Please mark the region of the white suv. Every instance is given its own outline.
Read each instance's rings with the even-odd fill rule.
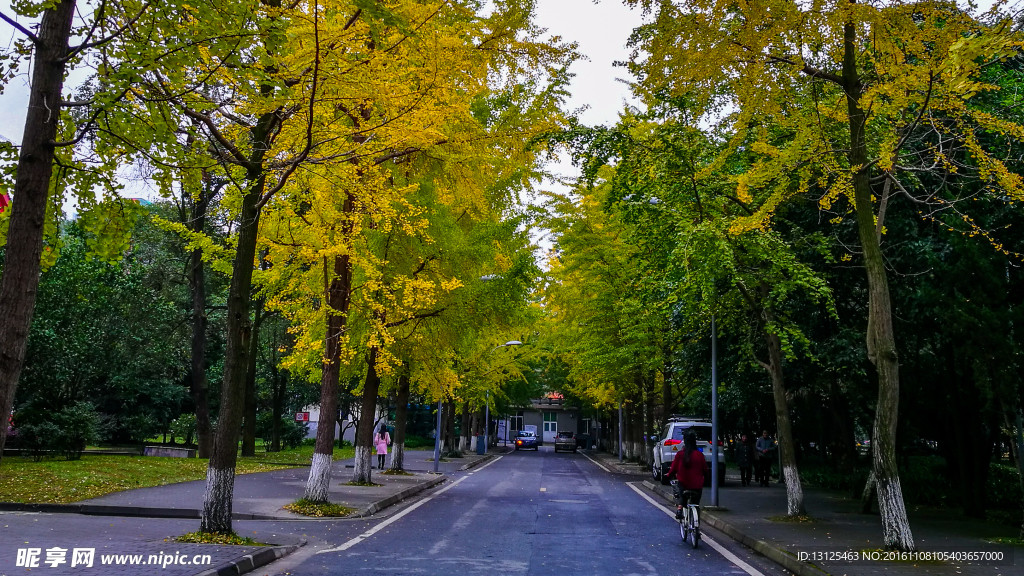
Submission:
[[[712,454],[711,448],[712,428],[710,420],[685,417],[674,417],[669,420],[660,438],[657,437],[653,451],[652,477],[664,484],[669,484],[667,473],[676,454],[683,446],[684,435],[689,432],[693,432],[696,436],[698,449],[705,455],[710,471]],[[725,475],[725,462],[724,447],[719,442],[718,461],[719,486],[724,485]],[[706,484],[710,482],[710,474],[706,479]]]

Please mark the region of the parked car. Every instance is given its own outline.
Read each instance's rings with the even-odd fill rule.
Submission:
[[[706,419],[687,417],[674,417],[669,420],[660,438],[655,438],[652,462],[652,477],[663,484],[669,484],[667,473],[676,454],[683,446],[684,435],[689,432],[693,432],[696,436],[698,449],[703,453],[710,469],[712,464],[711,423]],[[719,439],[718,462],[719,486],[724,485],[725,477],[725,456],[723,443]],[[705,481],[706,485],[710,485],[710,474]]]
[[[523,430],[518,433],[515,440],[515,450],[517,451],[521,449],[530,449],[539,450],[540,440],[533,431]]]
[[[561,450],[570,450],[575,453],[577,450],[576,434],[568,431],[559,431],[555,439],[554,446],[555,453]]]

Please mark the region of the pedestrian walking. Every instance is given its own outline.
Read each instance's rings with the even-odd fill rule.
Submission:
[[[770,487],[769,478],[775,448],[773,440],[769,436],[766,429],[757,440],[755,448],[756,453],[757,479],[761,486],[766,487]]]
[[[703,453],[698,450],[696,444],[696,436],[692,431],[684,434],[683,449],[675,455],[668,472],[668,478],[679,480],[674,489],[677,504],[676,519],[682,518],[682,508],[690,503],[699,504],[704,484],[704,479],[708,472],[708,466]]]
[[[751,485],[752,466],[753,468],[755,457],[755,448],[750,442],[747,435],[743,433],[739,444],[736,457],[737,465],[740,471],[741,477],[741,485],[745,487]]]
[[[378,469],[383,470],[387,453],[387,447],[391,444],[391,439],[386,427],[382,421],[379,426],[374,436],[373,441],[376,448],[378,463]]]

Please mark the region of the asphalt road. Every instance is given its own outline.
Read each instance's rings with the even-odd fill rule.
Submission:
[[[511,574],[550,575],[585,574],[699,575],[708,574],[776,576],[783,572],[710,530],[708,539],[696,551],[680,543],[677,524],[657,502],[646,498],[630,484],[637,479],[608,473],[581,454],[554,453],[546,446],[537,452],[513,452],[469,472],[454,477],[436,490],[376,521],[347,524],[304,552],[271,565],[279,573],[302,576],[335,574],[430,575]]]

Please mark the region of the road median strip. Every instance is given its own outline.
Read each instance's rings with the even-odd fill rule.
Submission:
[[[829,573],[811,564],[800,561],[788,553],[765,542],[752,537],[722,519],[710,511],[702,511],[701,516],[702,522],[712,527],[752,550],[758,553],[793,573],[799,576],[829,576]],[[645,480],[641,484],[653,493],[674,504],[672,496],[661,490],[651,481]]]

